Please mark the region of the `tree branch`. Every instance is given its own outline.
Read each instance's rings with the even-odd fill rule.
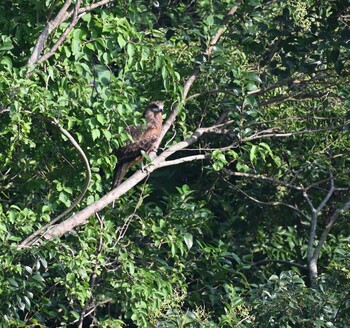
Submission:
[[[33,65],[37,62],[44,47],[44,45],[48,37],[52,32],[54,30],[66,19],[68,9],[71,4],[71,0],[66,0],[66,1],[55,18],[49,22],[47,24],[37,40],[36,44],[32,53],[27,63],[27,66],[31,66]]]
[[[306,217],[306,215],[296,207],[286,203],[282,202],[269,202],[261,201],[251,196],[245,192],[241,189],[234,185],[226,179],[224,179],[231,187],[232,188],[238,191],[244,195],[246,197],[254,202],[262,205],[271,206],[285,206],[290,208],[294,210],[300,214],[304,217]]]
[[[228,174],[232,176],[246,177],[256,179],[268,181],[272,182],[278,185],[282,185],[289,188],[300,191],[303,191],[304,189],[303,187],[297,186],[272,177],[269,177],[258,174],[245,173],[239,172],[233,172],[225,168],[224,167],[223,171]]]
[[[333,130],[342,129],[346,126],[342,125],[340,126],[329,127],[327,128],[314,129],[299,131],[282,133],[272,132],[275,129],[270,129],[266,130],[256,133],[253,135],[246,138],[242,139],[242,142],[244,142],[261,139],[269,138],[274,137],[272,138],[283,137],[289,137],[302,134],[309,134],[319,132],[324,132]]]
[[[256,262],[248,262],[249,264],[257,266],[262,264],[269,263],[277,263],[286,264],[297,267],[298,268],[304,270],[308,270],[307,266],[305,266],[295,262],[285,260],[273,259],[266,259]]]
[[[178,159],[166,161],[162,163],[159,164],[158,168],[164,167],[181,164],[184,163],[199,160],[206,160],[211,158],[211,155],[203,154],[199,154],[197,155],[189,156],[180,158]]]
[[[84,196],[90,184],[91,178],[91,171],[88,159],[82,149],[71,134],[61,126],[57,120],[54,120],[50,122],[57,127],[58,127],[62,134],[65,135],[72,144],[78,151],[83,160],[86,170],[87,174],[82,192],[79,195],[73,202],[70,207],[58,216],[32,234],[23,241],[21,243],[18,247],[19,249],[30,246],[35,242],[35,238],[46,230],[55,223],[59,221],[62,217],[66,216],[81,200]]]
[[[309,272],[311,284],[315,283],[318,276],[318,270],[317,266],[318,256],[315,256],[315,252],[313,252],[313,246],[315,241],[317,224],[317,220],[320,213],[324,207],[327,203],[334,192],[334,177],[332,172],[329,167],[329,173],[330,187],[328,192],[317,208],[314,207],[305,190],[304,194],[310,206],[312,211],[310,231],[308,247],[307,252],[307,257],[309,268]],[[320,249],[319,250],[318,254],[319,256]]]
[[[132,188],[151,173],[160,167],[168,166],[166,159],[174,153],[187,147],[197,142],[202,135],[208,133],[212,133],[224,127],[231,122],[226,122],[228,123],[213,126],[206,128],[200,128],[195,131],[191,137],[172,146],[153,159],[152,163],[148,165],[146,170],[140,169],[116,188],[111,191],[98,200],[59,224],[46,231],[45,236],[46,239],[52,239],[55,237],[59,237],[75,228],[76,227],[87,223],[88,218],[92,216],[113,202]],[[197,155],[184,158],[183,162],[189,162],[190,160],[203,159],[205,155]],[[174,162],[181,163],[181,158],[173,161],[169,161],[169,165],[175,165]]]
[[[81,17],[86,13],[94,9],[114,1],[115,0],[103,0],[92,4],[82,8],[80,8],[81,4],[81,0],[77,1],[73,10],[68,10],[72,2],[71,0],[66,0],[66,1],[54,19],[48,22],[44,29],[38,38],[36,44],[32,53],[26,65],[27,66],[32,66],[36,64],[41,63],[46,60],[53,55],[58,48],[65,40],[67,36],[72,29],[76,24]],[[41,58],[40,55],[44,48],[45,43],[50,34],[63,22],[70,18],[73,15],[72,21],[53,47],[45,54]]]
[[[200,73],[200,68],[197,64],[192,73],[189,77],[185,83],[183,91],[183,97],[181,102],[174,107],[163,126],[163,128],[158,142],[156,146],[158,147],[167,132],[171,126],[174,122],[178,114],[180,106],[184,105],[187,99],[188,94],[190,89]],[[238,7],[234,5],[228,12],[223,20],[222,25],[218,30],[215,35],[211,40],[208,48],[204,51],[203,55],[209,59],[212,51],[213,46],[218,42],[224,31],[224,27],[228,22],[231,17],[236,11]]]
[[[334,224],[339,216],[343,215],[344,213],[350,209],[350,200],[349,200],[341,207],[343,208],[338,208],[333,214],[330,219],[329,223],[326,226],[315,249],[313,256],[314,258],[318,259],[323,245],[326,240],[329,233]]]
[[[48,59],[53,55],[55,54],[55,53],[61,44],[62,45],[66,38],[70,32],[72,30],[79,20],[85,13],[78,15],[78,11],[79,9],[81,4],[81,0],[77,0],[74,10],[73,18],[71,22],[64,32],[62,34],[57,41],[47,53],[41,57],[37,59],[37,63],[39,63],[39,64]]]

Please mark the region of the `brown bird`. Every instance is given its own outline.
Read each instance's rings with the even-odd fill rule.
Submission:
[[[116,188],[121,182],[130,167],[143,159],[141,151],[144,151],[148,154],[156,149],[156,145],[161,133],[162,127],[162,111],[165,105],[160,101],[154,101],[149,104],[144,114],[146,121],[146,126],[139,125],[137,126],[127,126],[126,131],[132,136],[132,141],[128,141],[125,146],[114,151],[118,159],[112,186],[112,189]]]

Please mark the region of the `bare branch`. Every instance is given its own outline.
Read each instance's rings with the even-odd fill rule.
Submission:
[[[181,164],[183,163],[195,161],[200,160],[206,160],[211,158],[211,155],[202,154],[198,154],[198,155],[189,156],[180,158],[178,159],[166,161],[160,164],[159,164],[158,168],[164,167]]]
[[[204,92],[194,94],[188,97],[187,98],[187,102],[191,100],[204,94],[212,94],[219,93],[232,94],[237,95],[237,92],[234,90],[230,89],[226,89],[218,88],[219,89],[208,90],[202,91]]]
[[[278,263],[285,264],[297,267],[298,268],[304,270],[308,270],[307,266],[291,261],[275,259],[266,259],[256,262],[248,262],[249,264],[257,266],[258,265],[269,263]]]
[[[327,203],[334,192],[335,188],[334,183],[334,176],[332,171],[329,167],[329,172],[330,176],[329,181],[330,179],[330,188],[327,194],[318,207],[317,206],[316,213],[319,214]]]
[[[330,131],[333,130],[344,129],[345,125],[340,125],[342,126],[326,127],[328,128],[313,129],[300,131],[281,133],[273,132],[272,133],[273,129],[263,130],[265,131],[258,132],[253,135],[243,139],[242,142],[245,142],[255,140],[268,138],[289,137],[297,135],[305,134],[309,134],[313,133]]]
[[[84,14],[78,15],[78,11],[80,7],[81,3],[81,0],[77,0],[74,10],[73,18],[71,22],[64,32],[62,34],[57,41],[48,52],[37,60],[37,63],[41,63],[49,58],[53,55],[55,54],[55,53],[61,44],[62,45],[66,38],[70,32],[75,26],[79,20]]]
[[[187,99],[188,94],[190,89],[200,73],[200,69],[198,65],[197,65],[185,83],[183,91],[183,97],[181,103],[175,106],[171,112],[163,126],[162,132],[158,141],[157,146],[158,148],[160,143],[171,126],[174,122],[178,114],[180,107],[184,105]],[[209,47],[205,50],[203,54],[209,59],[212,51],[213,46],[218,42],[224,31],[224,27],[228,22],[231,17],[236,11],[238,7],[234,5],[229,11],[225,17],[222,23],[222,27],[219,28],[215,35],[210,42]]]
[[[350,200],[348,200],[343,206],[335,211],[331,217],[329,222],[326,226],[315,249],[313,256],[316,259],[318,259],[323,245],[326,240],[329,233],[334,224],[339,216],[343,215],[344,213],[350,209]]]
[[[317,208],[314,207],[305,190],[304,195],[305,196],[312,210],[311,222],[309,240],[307,252],[307,256],[309,268],[310,279],[312,284],[316,281],[318,274],[318,270],[317,265],[318,257],[315,256],[315,251],[313,254],[313,246],[315,241],[317,224],[317,220],[319,215],[323,208],[327,203],[334,192],[334,177],[330,168],[329,170],[330,178],[329,176],[330,183],[330,187],[328,192]]]
[[[233,172],[224,168],[223,171],[228,174],[232,176],[235,176],[244,177],[262,180],[269,181],[274,183],[278,185],[282,185],[289,188],[300,191],[303,191],[304,189],[303,187],[297,186],[283,181],[276,178],[264,176],[259,174],[255,174],[238,172]]]
[[[102,0],[82,8],[80,8],[81,4],[81,0],[78,0],[75,5],[73,10],[68,10],[72,2],[71,0],[66,0],[66,1],[55,18],[53,20],[49,21],[40,35],[37,41],[33,51],[29,59],[28,58],[27,66],[32,66],[38,63],[41,63],[46,60],[53,55],[58,48],[65,40],[70,31],[71,31],[81,17],[86,13],[94,9],[114,1],[115,0]],[[53,47],[44,55],[40,57],[42,51],[43,51],[45,43],[50,34],[63,22],[70,18],[72,15],[73,17],[72,21]]]
[[[83,160],[87,173],[83,189],[79,195],[73,202],[70,207],[58,216],[42,227],[35,232],[24,240],[18,247],[19,249],[30,246],[34,243],[35,238],[46,230],[52,225],[57,222],[63,217],[67,215],[81,200],[84,196],[90,184],[91,178],[91,171],[88,159],[82,149],[71,134],[61,126],[57,120],[53,120],[51,123],[58,127],[62,134],[65,135],[72,144],[78,151]]]
[[[254,202],[262,205],[273,206],[285,206],[290,208],[294,210],[300,214],[304,217],[306,217],[306,215],[296,207],[286,203],[282,202],[269,202],[261,201],[251,196],[245,192],[241,189],[231,183],[225,179],[226,182],[234,189],[238,191],[244,195],[246,197]]]
[[[116,0],[102,0],[82,8],[79,8],[78,12],[79,14],[91,11],[91,10],[95,9],[104,5],[112,2]]]
[[[65,20],[68,15],[67,16],[67,11],[69,7],[71,4],[71,0],[66,0],[66,1],[55,18],[49,22],[48,23],[40,35],[37,41],[31,56],[27,62],[27,66],[31,66],[35,64],[37,62],[44,47],[44,45],[48,37],[52,32],[52,31],[58,27],[60,23]]]

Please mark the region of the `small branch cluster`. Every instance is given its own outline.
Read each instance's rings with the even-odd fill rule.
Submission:
[[[270,206],[285,206],[292,209],[310,221],[310,229],[308,246],[307,251],[307,260],[310,279],[311,283],[315,285],[318,275],[317,263],[323,246],[331,229],[339,216],[345,213],[350,207],[350,201],[346,201],[341,208],[337,209],[330,218],[329,222],[324,229],[317,243],[316,247],[314,247],[316,240],[316,234],[318,219],[323,210],[330,200],[335,191],[341,191],[345,189],[335,187],[334,175],[330,167],[329,170],[329,178],[313,183],[306,187],[289,183],[273,177],[261,176],[263,175],[238,172],[233,172],[227,169],[223,169],[223,172],[230,176],[241,177],[266,181],[270,182],[274,184],[283,186],[301,193],[309,206],[311,215],[302,211],[296,206],[282,202],[267,202],[256,199],[232,183],[224,177],[224,179],[229,186],[242,194],[249,199],[258,204]],[[317,207],[316,208],[309,194],[309,190],[327,182],[329,183],[329,188],[326,194]],[[280,260],[265,260],[264,262],[275,262],[282,263]],[[301,265],[296,265],[299,267],[305,267]],[[291,265],[295,265],[294,261]]]
[[[51,57],[58,49],[64,42],[69,34],[75,26],[81,17],[85,15],[88,12],[96,8],[100,7],[113,1],[114,0],[104,0],[100,1],[88,6],[81,8],[81,0],[77,0],[73,8],[71,5],[73,1],[69,0],[66,0],[62,7],[59,11],[56,17],[48,22],[40,35],[37,40],[36,44],[32,53],[30,57],[27,62],[27,66],[31,66],[42,63]],[[66,29],[61,35],[53,46],[43,55],[41,54],[45,46],[46,41],[51,34],[61,23],[65,21],[72,17],[72,20],[69,25]]]

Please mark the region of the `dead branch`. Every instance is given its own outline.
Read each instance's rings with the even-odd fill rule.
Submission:
[[[211,158],[211,155],[201,154],[197,154],[199,155],[196,155],[184,157],[178,159],[166,161],[162,163],[159,164],[158,168],[176,165],[184,163],[189,162],[200,160],[207,160]]]
[[[46,60],[50,57],[56,52],[58,48],[65,40],[70,31],[71,31],[81,17],[86,13],[96,8],[100,7],[115,0],[103,0],[92,4],[85,7],[81,8],[81,0],[77,1],[73,9],[70,8],[72,1],[70,0],[66,0],[66,1],[60,10],[55,18],[49,21],[38,38],[36,44],[32,53],[26,65],[27,66],[32,66],[42,62]],[[52,48],[45,54],[41,56],[46,41],[50,35],[60,24],[68,19],[73,16],[73,18],[70,24],[67,28],[59,38]]]
[[[300,210],[295,206],[291,205],[287,203],[274,201],[272,202],[267,202],[259,200],[253,197],[238,187],[234,185],[226,179],[224,177],[224,179],[228,185],[232,188],[236,190],[242,194],[249,199],[258,204],[269,206],[283,206],[288,207],[294,210],[298,213],[304,217],[306,217],[306,215]]]
[[[315,283],[318,276],[318,270],[317,266],[318,258],[319,252],[317,254],[313,251],[313,247],[315,240],[316,236],[317,220],[320,213],[324,207],[328,202],[330,198],[333,194],[335,189],[334,184],[334,177],[330,168],[329,171],[329,175],[330,187],[326,195],[317,208],[315,208],[306,191],[306,189],[303,194],[309,205],[311,210],[311,220],[309,240],[307,251],[307,257],[309,269],[309,272],[311,284]]]
[[[27,63],[27,66],[31,66],[35,64],[38,60],[43,49],[46,41],[49,36],[63,21],[67,19],[67,13],[68,9],[71,4],[71,0],[66,0],[66,1],[54,19],[48,22],[44,29],[37,40],[36,44],[32,53]]]
[[[303,187],[288,183],[284,181],[280,180],[276,178],[265,176],[259,174],[255,174],[238,172],[234,172],[224,168],[223,171],[224,172],[229,175],[234,176],[250,178],[255,179],[268,181],[273,183],[277,185],[282,185],[291,189],[297,190],[300,191],[304,191]]]
[[[23,241],[21,243],[18,247],[19,249],[30,246],[34,243],[36,237],[43,233],[45,231],[52,225],[57,222],[62,218],[72,211],[73,208],[77,206],[77,205],[81,200],[84,196],[90,184],[91,178],[91,170],[88,159],[82,149],[71,134],[61,126],[57,120],[54,120],[50,122],[57,127],[58,127],[62,134],[65,135],[72,144],[77,150],[82,158],[87,172],[85,182],[83,189],[73,202],[70,207],[65,210],[65,211],[45,225],[28,237]]]
[[[278,138],[289,137],[304,134],[308,134],[320,132],[327,132],[327,131],[343,129],[347,126],[345,125],[340,125],[338,126],[333,126],[325,128],[315,129],[311,129],[299,131],[289,132],[284,132],[282,133],[272,132],[276,129],[269,129],[258,132],[246,138],[242,139],[242,142],[244,142],[261,139],[270,138]]]
[[[53,55],[54,55],[57,50],[63,43],[68,35],[75,26],[79,20],[84,14],[85,13],[78,15],[78,11],[80,7],[81,3],[81,0],[77,0],[74,10],[73,18],[71,22],[64,32],[62,34],[57,41],[48,52],[37,60],[38,65],[39,64],[48,59]]]
[[[185,83],[183,91],[183,96],[182,100],[180,104],[175,105],[174,109],[171,112],[163,126],[162,132],[160,136],[159,140],[157,144],[157,149],[160,143],[171,126],[174,122],[178,114],[180,107],[184,105],[187,99],[188,94],[190,89],[200,73],[200,68],[197,64],[192,73],[189,77]],[[203,53],[209,60],[212,50],[213,46],[217,44],[224,31],[224,28],[227,24],[232,15],[235,13],[238,7],[234,5],[228,12],[225,17],[222,23],[222,27],[219,28],[215,35],[210,42],[209,46]]]

